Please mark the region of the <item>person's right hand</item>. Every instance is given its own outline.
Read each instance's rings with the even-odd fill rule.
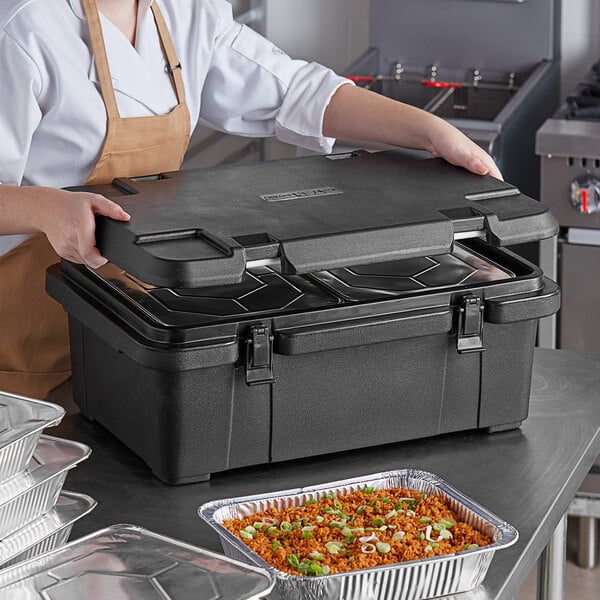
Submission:
[[[131,216],[118,205],[101,195],[85,192],[73,192],[60,189],[44,188],[38,200],[39,207],[37,228],[45,234],[53,248],[59,256],[73,262],[83,264],[95,269],[106,263],[107,259],[103,257],[96,246],[95,231],[95,215],[101,215],[120,221],[128,221]]]

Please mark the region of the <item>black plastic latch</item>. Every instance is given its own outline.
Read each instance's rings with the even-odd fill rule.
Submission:
[[[255,385],[271,383],[275,381],[272,368],[273,356],[273,340],[274,338],[268,325],[261,324],[257,324],[250,327],[250,334],[246,341],[246,363],[245,376],[247,385]]]
[[[482,352],[486,349],[483,346],[483,306],[481,298],[475,295],[466,295],[461,297],[458,309],[457,344],[458,353]]]

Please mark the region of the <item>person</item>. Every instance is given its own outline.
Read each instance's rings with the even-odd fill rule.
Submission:
[[[138,176],[179,169],[193,129],[198,122],[221,131],[255,137],[275,135],[284,142],[325,153],[331,152],[336,138],[426,150],[474,173],[502,177],[488,154],[445,120],[361,88],[323,66],[291,58],[263,37],[233,19],[231,5],[224,0],[3,0],[0,7],[0,282],[0,389],[40,399],[70,376],[67,317],[60,306],[44,290],[45,269],[61,257],[96,269],[106,262],[95,245],[95,215],[125,221],[130,218],[121,207],[99,194],[61,189],[70,186],[107,183],[114,178]]]

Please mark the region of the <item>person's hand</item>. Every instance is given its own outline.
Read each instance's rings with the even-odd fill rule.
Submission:
[[[120,221],[128,221],[131,217],[119,205],[98,194],[83,192],[72,192],[59,189],[44,188],[39,198],[39,207],[37,228],[45,233],[51,245],[59,256],[73,262],[83,264],[95,269],[105,264],[107,260],[102,256],[96,246],[95,235],[95,215],[102,215]]]
[[[430,144],[430,152],[435,156],[443,158],[454,165],[463,167],[474,173],[481,175],[490,175],[498,179],[503,179],[500,171],[491,156],[459,130],[440,118],[435,118],[431,124],[431,130],[429,134]]]

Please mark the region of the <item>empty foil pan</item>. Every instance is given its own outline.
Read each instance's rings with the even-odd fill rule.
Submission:
[[[88,457],[91,451],[86,445],[75,442],[42,435],[35,449],[28,468],[0,485],[0,539],[4,538],[37,518],[52,508],[55,503],[69,470]]]
[[[31,558],[65,544],[67,541],[74,523],[93,509],[96,505],[96,501],[87,495],[70,492],[63,490],[58,497],[55,505],[51,510],[22,528],[0,541],[0,569]]]
[[[65,414],[65,410],[57,405],[16,395],[0,392],[0,483],[8,479],[27,468],[35,447],[44,428],[58,424]]]
[[[271,591],[274,582],[271,576],[263,570],[149,531],[133,525],[120,524],[109,527],[72,542],[62,548],[0,572],[0,597],[15,598],[22,600],[190,600],[251,600],[264,597]]]
[[[300,600],[306,598],[314,600],[421,600],[465,592],[478,586],[483,580],[495,551],[513,545],[519,539],[517,530],[431,473],[408,469],[380,473],[326,484],[265,494],[212,501],[199,507],[199,515],[218,532],[226,555],[260,566],[275,576],[275,586],[271,598],[279,600]],[[448,499],[451,508],[461,520],[490,536],[494,541],[490,545],[451,554],[317,577],[297,576],[283,572],[271,566],[222,525],[223,520],[247,516],[274,506],[278,509],[298,506],[311,499],[319,499],[326,494],[343,495],[366,487],[371,486],[377,489],[400,487],[414,489],[422,493],[439,495]]]

